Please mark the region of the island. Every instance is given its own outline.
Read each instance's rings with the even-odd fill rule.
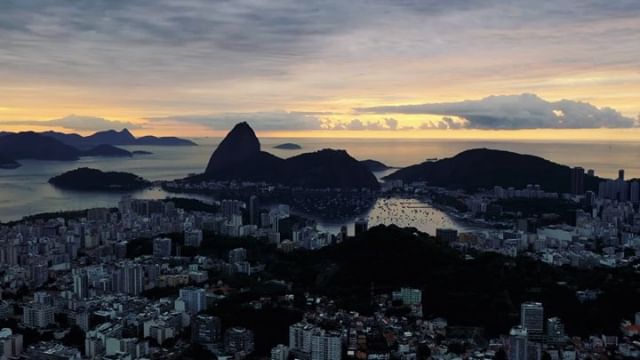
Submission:
[[[298,150],[302,149],[302,146],[298,144],[292,143],[285,143],[281,144],[274,146],[275,149],[288,150]]]
[[[13,169],[17,168],[21,166],[21,164],[14,160],[6,158],[0,155],[0,169]]]
[[[132,153],[126,150],[107,144],[103,144],[81,152],[81,156],[85,156],[98,157],[98,156],[105,157],[131,157]]]
[[[148,151],[138,150],[134,151],[131,151],[132,155],[136,156],[141,155],[152,155],[153,153]]]
[[[130,191],[143,189],[152,186],[150,182],[132,173],[120,172],[104,172],[100,170],[85,167],[66,172],[62,174],[49,179],[49,183],[61,189],[83,191]]]

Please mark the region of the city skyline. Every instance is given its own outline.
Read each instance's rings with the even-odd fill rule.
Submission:
[[[575,140],[588,139],[635,140],[640,109],[640,80],[637,41],[639,4],[629,1],[611,3],[598,1],[536,2],[475,1],[469,2],[291,2],[208,2],[193,0],[176,5],[167,1],[130,3],[126,2],[63,3],[42,0],[31,2],[10,2],[0,5],[0,73],[4,81],[0,89],[0,123],[4,131],[47,130],[88,133],[109,128],[129,128],[133,133],[187,136],[220,136],[237,121],[248,120],[262,136],[303,137],[381,137],[553,139]]]

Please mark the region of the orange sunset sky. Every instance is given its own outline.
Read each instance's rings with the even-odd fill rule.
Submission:
[[[51,130],[88,134],[99,130],[128,127],[135,135],[220,136],[237,121],[247,121],[263,136],[373,137],[601,140],[639,141],[640,87],[640,1],[583,1],[413,0],[208,1],[202,0],[82,1],[76,2],[39,0],[0,2],[0,131]]]

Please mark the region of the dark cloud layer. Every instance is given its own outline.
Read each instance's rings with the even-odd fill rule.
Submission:
[[[51,0],[8,0],[0,2],[0,53],[8,56],[2,58],[4,71],[35,71],[53,77],[70,77],[77,81],[101,79],[132,80],[128,75],[135,74],[149,81],[172,74],[193,80],[203,73],[212,73],[219,78],[252,76],[284,76],[290,65],[312,58],[321,50],[331,45],[333,38],[367,30],[374,34],[384,29],[396,31],[403,28],[402,19],[409,25],[415,21],[423,23],[426,37],[432,29],[427,26],[429,19],[450,16],[469,17],[469,27],[477,23],[475,16],[486,15],[492,24],[487,29],[504,30],[517,30],[527,26],[579,24],[596,19],[630,18],[640,13],[639,1],[572,0],[563,2],[544,0],[533,3],[527,0],[455,0],[451,1],[429,0],[310,0],[306,1],[288,0],[212,0],[139,0],[135,1],[113,0],[69,1]],[[448,36],[463,29],[448,29],[438,36]],[[397,51],[404,50],[402,39],[397,39]],[[417,53],[434,50],[415,47]],[[380,45],[393,47],[393,43],[380,42]],[[508,35],[498,40],[509,41]]]
[[[468,100],[460,102],[413,105],[385,106],[355,109],[360,112],[386,114],[432,114],[458,117],[465,120],[461,122],[454,122],[450,117],[446,117],[440,122],[436,124],[427,123],[422,127],[445,128],[504,129],[566,128],[620,128],[633,127],[637,125],[637,120],[622,115],[620,112],[608,107],[600,108],[585,102],[566,100],[550,102],[532,94],[521,94],[523,95],[490,96],[480,100]]]

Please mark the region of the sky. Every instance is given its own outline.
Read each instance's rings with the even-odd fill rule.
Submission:
[[[99,130],[128,127],[136,135],[219,136],[239,121],[248,121],[261,135],[272,136],[495,138],[640,139],[640,0],[447,0],[83,0],[5,0],[0,2],[0,131],[54,130],[87,134]]]

